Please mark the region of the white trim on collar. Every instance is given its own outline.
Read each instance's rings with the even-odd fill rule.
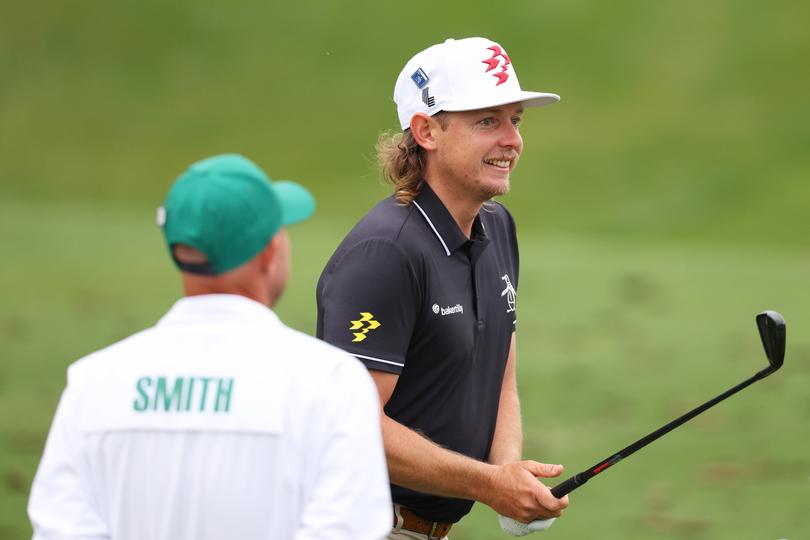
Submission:
[[[445,242],[437,230],[434,225],[425,212],[421,207],[416,201],[412,201],[412,202],[424,217],[435,234],[440,241],[445,251],[447,256],[451,256],[451,253],[447,246]]]

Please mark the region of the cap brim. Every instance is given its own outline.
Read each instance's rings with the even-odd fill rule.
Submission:
[[[501,99],[490,100],[484,99],[477,99],[473,101],[449,104],[442,107],[442,111],[457,112],[484,109],[515,103],[521,103],[526,107],[532,107],[550,104],[560,101],[560,96],[552,93],[543,93],[535,92],[521,91],[509,96],[505,96]]]
[[[272,186],[281,203],[282,209],[282,225],[288,225],[300,222],[306,220],[313,214],[316,205],[313,195],[305,188],[301,185],[295,182],[286,180],[280,181],[273,181]]]

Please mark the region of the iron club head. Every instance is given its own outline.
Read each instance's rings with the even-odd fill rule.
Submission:
[[[756,315],[756,321],[760,335],[770,366],[769,372],[771,373],[779,369],[782,365],[784,360],[786,337],[786,332],[785,321],[781,314],[775,311],[765,311]]]
[[[756,315],[756,322],[769,363],[769,366],[735,386],[658,429],[591,467],[569,478],[551,489],[552,493],[555,497],[560,498],[583,485],[590,479],[610,467],[705,411],[757,381],[768,376],[779,369],[783,363],[785,351],[786,334],[784,317],[776,311],[765,311]]]

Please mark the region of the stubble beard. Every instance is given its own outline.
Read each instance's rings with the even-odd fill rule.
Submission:
[[[494,180],[488,179],[486,173],[480,170],[474,170],[460,171],[449,163],[439,162],[437,167],[438,177],[446,180],[447,185],[454,186],[454,190],[458,196],[482,203],[489,201],[493,198],[507,194],[510,188],[510,179],[508,175],[503,179]]]
[[[505,182],[492,186],[482,186],[483,195],[486,196],[486,201],[499,196],[506,195],[509,191],[510,187],[510,183],[508,177]]]

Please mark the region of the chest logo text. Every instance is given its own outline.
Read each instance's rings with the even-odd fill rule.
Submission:
[[[432,310],[434,314],[440,314],[443,316],[450,315],[458,313],[463,314],[464,310],[463,306],[461,304],[457,304],[453,306],[442,307],[437,304],[432,305]]]

